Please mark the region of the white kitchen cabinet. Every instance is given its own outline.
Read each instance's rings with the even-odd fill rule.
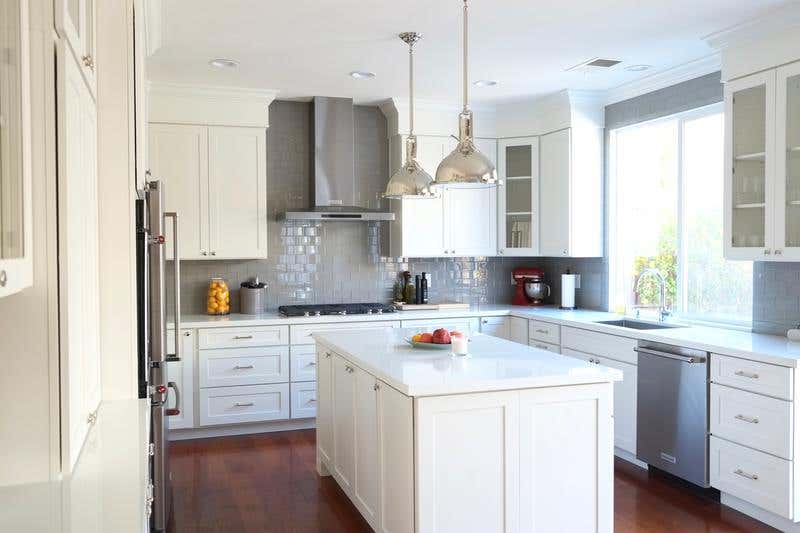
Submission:
[[[96,93],[96,75],[95,71],[96,49],[96,12],[95,5],[97,0],[55,0],[54,10],[56,32],[66,40],[72,53],[92,95]]]
[[[200,388],[225,386],[252,385],[288,382],[290,378],[289,359],[289,346],[275,346],[273,347],[252,347],[242,348],[208,349],[200,350],[198,361],[198,375]]]
[[[316,416],[318,403],[316,386],[316,382],[299,382],[297,383],[291,383],[290,393],[291,399],[291,419],[297,419],[312,418]]]
[[[509,317],[509,340],[522,344],[528,344],[529,340],[529,321],[530,320],[518,317]]]
[[[99,300],[97,156],[97,130],[96,105],[74,58],[63,42],[59,42],[57,49],[58,86],[57,90],[58,162],[58,209],[60,334],[62,414],[62,457],[65,470],[69,471],[75,463],[91,424],[94,422],[101,397],[99,329]]]
[[[170,356],[174,357],[174,331],[167,331],[167,353],[168,357],[167,368],[167,381],[176,383],[180,396],[180,406],[174,395],[174,391],[170,390],[170,398],[167,408],[179,408],[180,410],[178,414],[168,416],[167,420],[169,429],[182,429],[195,427],[194,416],[194,396],[195,392],[194,379],[194,372],[196,355],[194,330],[185,330],[180,333],[181,351],[181,360],[169,360]]]
[[[332,473],[346,494],[352,499],[356,472],[355,443],[355,367],[340,356],[333,355],[332,389],[333,409],[332,415],[333,425],[333,469]]]
[[[467,333],[479,332],[480,328],[479,318],[474,317],[469,317],[465,318],[422,319],[408,320],[401,321],[401,328],[411,328],[415,333],[424,332],[433,332],[435,329],[444,328],[450,331],[457,330]]]
[[[503,139],[498,142],[498,177],[501,181],[498,187],[498,254],[510,256],[539,256],[539,137],[525,137],[523,138]]]
[[[540,185],[539,208],[540,216],[539,255],[553,257],[601,257],[603,253],[603,242],[602,153],[603,139],[602,128],[576,127],[564,129],[540,136]]]
[[[176,211],[180,218],[180,259],[254,259],[267,257],[266,130],[262,128],[151,123],[149,127],[149,166],[151,174],[165,183],[165,211]]]
[[[776,156],[775,171],[776,175],[774,191],[775,216],[774,237],[775,245],[774,258],[789,261],[800,261],[800,61],[777,69],[776,87]]]
[[[496,317],[482,317],[480,320],[480,333],[501,338],[509,339],[509,317],[505,316],[498,316]]]
[[[379,481],[380,471],[379,458],[380,448],[378,426],[378,381],[371,375],[356,367],[354,372],[355,418],[355,472],[353,490],[353,498],[356,506],[371,526],[375,529],[378,523],[379,503]]]
[[[328,464],[333,464],[333,452],[334,446],[333,427],[334,423],[333,400],[333,353],[324,347],[318,347],[316,351],[317,363],[317,418],[316,422],[317,462],[317,470],[321,471],[321,462]]]
[[[410,198],[390,200],[390,206],[395,215],[395,220],[389,222],[389,251],[384,253],[392,257],[442,257],[445,253],[445,235],[443,209],[443,197],[440,195],[432,198]]]
[[[377,532],[382,533],[414,533],[414,455],[413,406],[412,399],[378,380],[378,384],[379,464],[379,511]]]
[[[199,420],[200,426],[210,426],[281,420],[290,419],[290,387],[288,383],[228,387],[201,388],[199,392]]]

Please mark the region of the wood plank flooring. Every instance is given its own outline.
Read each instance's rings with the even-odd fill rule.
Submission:
[[[170,446],[173,494],[173,511],[169,532],[174,533],[204,533],[208,532],[245,533],[348,533],[371,532],[370,528],[331,478],[318,478],[315,469],[315,430],[303,430],[267,434],[173,442]],[[652,474],[618,459],[615,471],[615,531],[619,533],[638,532],[759,532],[776,531],[748,517],[694,493],[672,479]]]

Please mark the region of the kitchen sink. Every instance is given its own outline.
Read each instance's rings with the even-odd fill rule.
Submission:
[[[616,319],[618,320],[598,321],[595,323],[609,325],[639,330],[662,329],[667,329],[685,327],[681,325],[652,322],[630,319]]]

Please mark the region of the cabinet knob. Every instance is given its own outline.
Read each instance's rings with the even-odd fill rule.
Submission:
[[[5,270],[0,270],[0,287],[5,287],[7,283],[7,274]]]
[[[780,249],[776,249],[774,253],[776,255],[782,255],[782,250]]]
[[[380,385],[377,383],[375,383],[373,387],[374,392],[375,391],[378,391],[380,389]]]
[[[345,369],[348,373],[353,373],[354,371],[353,367],[349,366],[346,366]]]
[[[325,352],[325,356],[326,358],[330,358],[332,354],[330,353],[332,352]]]
[[[215,251],[211,251],[210,255],[215,256],[216,256],[216,252]]]
[[[201,255],[206,256],[208,255],[207,251],[203,250],[201,250]]]
[[[82,57],[82,60],[84,64],[84,65],[92,70],[94,70],[94,64],[93,57],[90,55],[86,55]]]
[[[764,255],[771,255],[771,250],[769,249],[765,249],[764,251]]]

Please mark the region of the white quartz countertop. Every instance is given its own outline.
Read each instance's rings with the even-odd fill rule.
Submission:
[[[150,416],[149,399],[104,402],[98,412],[98,418],[89,434],[73,471],[57,480],[0,487],[0,532],[67,533],[141,532],[146,530],[145,502],[147,473],[149,468],[146,447],[149,438]]]
[[[391,314],[324,317],[282,317],[276,313],[257,315],[232,314],[224,317],[215,317],[203,315],[190,315],[182,317],[182,328],[195,328],[242,326],[281,325],[415,320],[420,319],[434,321],[438,319],[465,317],[508,316],[541,320],[552,323],[626,337],[674,344],[697,349],[790,367],[800,366],[800,343],[789,341],[786,337],[708,326],[689,326],[669,329],[647,330],[636,330],[598,323],[598,321],[620,319],[620,316],[612,313],[588,310],[563,310],[553,307],[529,307],[505,305],[481,305],[462,310],[422,311],[399,311]]]
[[[621,371],[600,366],[498,338],[477,334],[470,339],[470,356],[452,356],[449,350],[424,350],[411,347],[405,340],[413,334],[412,330],[397,329],[389,331],[348,331],[319,333],[312,335],[317,342],[333,350],[355,365],[409,396],[425,396],[560,386],[618,381],[622,379]]]

